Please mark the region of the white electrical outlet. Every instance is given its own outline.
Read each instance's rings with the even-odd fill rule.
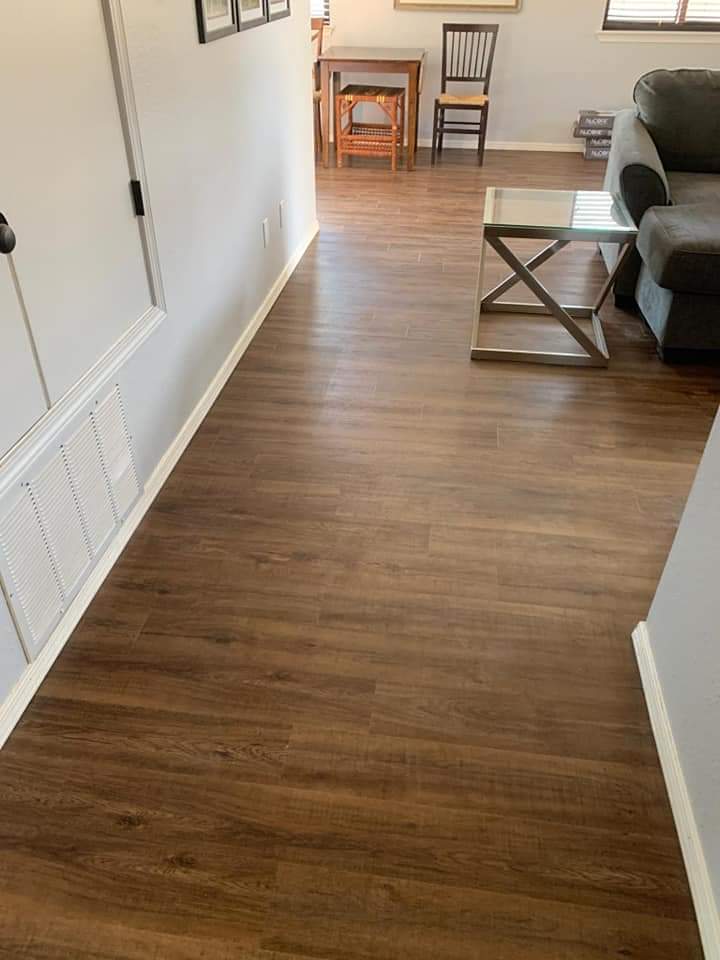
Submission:
[[[285,225],[285,200],[281,200],[279,206],[279,216],[280,230],[284,229]]]
[[[262,235],[264,248],[267,249],[270,243],[270,226],[269,221],[266,217],[262,222]]]

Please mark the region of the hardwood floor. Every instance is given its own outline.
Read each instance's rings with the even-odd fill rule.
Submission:
[[[573,155],[489,153],[484,171],[459,152],[431,171],[425,151],[415,174],[392,174],[367,163],[319,173],[320,235],[0,757],[0,957],[28,960],[701,960],[701,946],[630,643],[630,631],[647,612],[720,397],[717,370],[662,365],[639,318],[606,308],[606,332],[613,357],[609,371],[469,362],[469,344],[485,185],[597,186],[602,171]],[[601,261],[590,248],[569,252],[541,272],[573,302],[603,278]]]

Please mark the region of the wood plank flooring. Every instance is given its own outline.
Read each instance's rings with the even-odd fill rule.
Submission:
[[[630,643],[630,631],[647,612],[720,397],[717,370],[662,365],[639,318],[606,308],[606,330],[613,357],[609,371],[475,363],[468,358],[484,189],[488,184],[593,188],[602,171],[573,155],[489,153],[484,171],[459,151],[431,171],[425,151],[416,174],[392,174],[368,162],[318,173],[321,232],[148,516],[95,601],[0,758],[0,957],[23,960],[701,960],[698,933]],[[604,275],[597,253],[589,248],[568,251],[540,273],[572,302],[591,293]]]

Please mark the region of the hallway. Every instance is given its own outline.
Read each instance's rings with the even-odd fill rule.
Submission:
[[[574,154],[489,153],[483,171],[458,150],[433,171],[423,150],[417,173],[396,175],[362,164],[319,172],[320,233],[0,757],[0,957],[16,960],[463,960],[702,960],[686,879],[630,642],[631,630],[647,613],[720,398],[718,370],[662,365],[639,318],[605,308],[610,370],[475,363],[468,359],[485,186],[597,187],[601,171]],[[603,281],[602,261],[588,249],[566,253],[541,273],[573,302]]]

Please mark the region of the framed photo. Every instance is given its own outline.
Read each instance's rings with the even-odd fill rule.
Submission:
[[[481,11],[516,12],[520,10],[523,0],[395,0],[395,9],[450,11],[469,11],[476,10]]]
[[[235,0],[196,0],[199,34],[201,43],[207,43],[238,32],[238,23]]]
[[[266,10],[265,0],[237,0],[238,5],[239,29],[244,30],[266,23],[269,19]]]
[[[290,0],[268,0],[269,6],[269,20],[275,20],[290,16]]]

